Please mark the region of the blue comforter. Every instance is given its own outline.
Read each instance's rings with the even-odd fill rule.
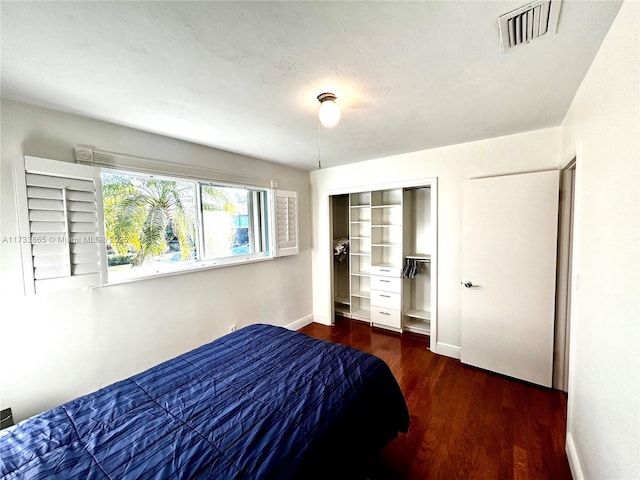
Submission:
[[[409,418],[403,395],[387,365],[377,357],[351,348],[318,340],[283,328],[260,324],[249,326],[129,378],[40,414],[0,433],[0,477],[4,479],[167,479],[190,478],[235,479],[346,478],[352,475],[336,466],[345,459],[350,466],[367,453],[380,448],[400,431],[407,432]]]

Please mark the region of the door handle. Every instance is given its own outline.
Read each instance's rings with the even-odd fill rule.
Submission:
[[[462,286],[463,284],[465,288],[477,288],[481,286],[479,285],[474,285],[471,281],[467,281],[465,282],[461,282]]]

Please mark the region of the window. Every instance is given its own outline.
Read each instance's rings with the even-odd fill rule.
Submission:
[[[194,182],[115,171],[103,170],[101,174],[105,232],[105,245],[110,282],[136,277],[175,270],[177,265],[193,263],[198,257],[196,226],[196,186]]]
[[[263,190],[205,184],[201,184],[202,225],[204,243],[203,256],[204,260],[212,260],[229,257],[266,254],[267,237],[266,220],[266,204],[267,192]]]
[[[295,193],[198,179],[138,173],[117,169],[81,165],[25,156],[24,198],[21,202],[21,230],[31,239],[23,245],[25,281],[36,292],[120,282],[158,274],[240,263],[257,259],[297,254],[297,197]]]
[[[197,181],[109,170],[102,170],[101,175],[104,210],[106,245],[109,281],[120,281],[131,278],[173,271],[199,263],[213,265],[268,256],[267,190],[212,184]]]

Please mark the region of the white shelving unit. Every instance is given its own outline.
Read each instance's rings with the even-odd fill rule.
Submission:
[[[371,192],[359,192],[349,194],[349,227],[350,249],[350,318],[370,322],[370,283],[371,261]]]
[[[400,279],[400,274],[402,266],[403,240],[403,198],[402,189],[389,189],[391,190],[372,191],[371,196],[371,318],[372,325],[402,332],[402,283]]]
[[[340,209],[348,213],[347,230],[350,246],[347,278],[348,288],[334,292],[334,311],[349,318],[367,322],[374,326],[400,332],[407,331],[424,335],[431,335],[432,308],[431,303],[431,254],[435,237],[432,227],[431,212],[431,190],[428,186],[405,188],[395,188],[352,193],[343,196],[345,203]],[[419,263],[419,272],[411,278],[403,278],[403,268],[408,257]],[[346,282],[340,277],[343,287]]]

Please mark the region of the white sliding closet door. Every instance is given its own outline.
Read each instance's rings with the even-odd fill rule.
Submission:
[[[464,363],[537,384],[552,387],[554,322],[559,171],[540,172],[470,180],[464,184],[463,218],[462,318],[461,325],[461,359]]]

